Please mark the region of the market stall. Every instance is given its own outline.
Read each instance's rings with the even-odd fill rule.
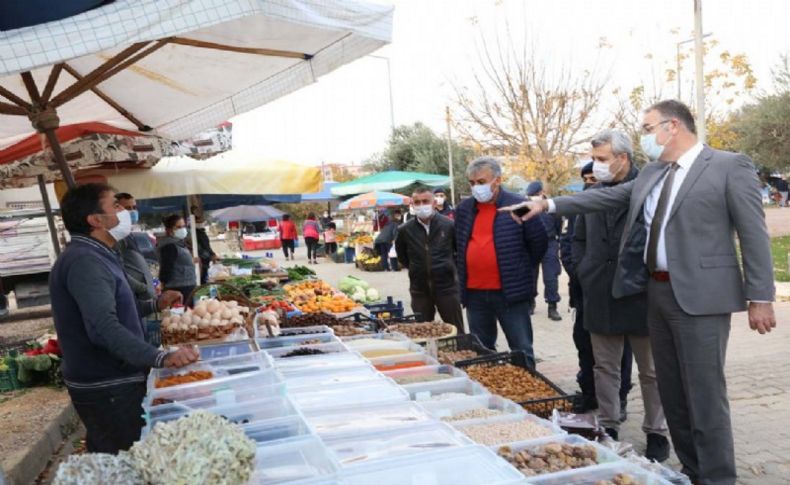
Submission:
[[[338,257],[348,263],[356,261],[359,268],[366,271],[381,271],[381,257],[373,251],[374,243],[374,232],[376,228],[372,221],[361,214],[357,214],[356,219],[351,211],[374,211],[373,217],[378,217],[375,211],[381,208],[386,208],[406,206],[410,204],[410,198],[404,195],[388,192],[375,191],[358,195],[344,201],[338,206],[338,210],[349,211],[348,219],[346,225],[349,229],[350,233],[337,234],[337,241],[339,245]]]

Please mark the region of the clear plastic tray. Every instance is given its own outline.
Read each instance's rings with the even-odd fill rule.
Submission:
[[[266,444],[259,446],[256,452],[256,459],[255,468],[250,484],[261,484],[300,483],[307,481],[324,479],[329,480],[333,479],[339,469],[337,462],[333,459],[319,439],[315,437],[278,444]]]
[[[365,358],[372,360],[389,357],[396,357],[402,355],[423,353],[424,349],[412,341],[404,340],[395,340],[377,339],[378,343],[357,346],[351,349],[358,352]],[[399,354],[383,355],[377,355],[383,352],[400,352]]]
[[[385,372],[395,370],[401,370],[393,367],[402,364],[412,362],[422,364],[419,366],[428,365],[426,366],[439,365],[437,360],[424,353],[411,353],[401,355],[367,359],[372,365],[382,372]]]
[[[347,407],[354,405],[359,405],[408,401],[408,393],[389,379],[373,384],[361,383],[357,385],[345,385],[333,386],[306,392],[292,393],[290,396],[296,406],[304,412],[319,409],[329,409]]]
[[[347,385],[373,381],[380,381],[386,378],[381,373],[375,370],[372,366],[366,365],[367,366],[353,367],[333,370],[332,372],[317,372],[313,371],[289,373],[284,380],[287,387],[290,392],[298,392],[306,390],[310,391],[328,386],[339,385]]]
[[[318,343],[324,343],[339,342],[339,339],[330,333],[320,333],[316,334],[310,334],[272,338],[261,338],[257,339],[257,343],[260,349],[266,350],[284,347],[298,346],[305,345],[304,341],[318,341]],[[316,345],[314,344],[306,344],[309,345]]]
[[[304,420],[301,415],[296,414],[287,417],[256,422],[242,425],[243,430],[248,437],[260,444],[270,442],[283,442],[286,440],[291,440],[300,439],[312,434],[312,430]]]
[[[535,449],[550,444],[568,444],[580,446],[588,445],[594,447],[597,455],[596,460],[599,465],[614,463],[625,463],[623,459],[613,451],[595,442],[586,439],[578,435],[566,435],[560,436],[555,436],[511,443],[491,447],[492,451],[496,451],[503,446],[506,446],[515,452],[527,449]],[[542,475],[540,477],[567,473],[573,470],[569,470]]]
[[[286,399],[286,386],[282,383],[271,385],[261,385],[260,381],[249,379],[244,384],[236,388],[217,391],[206,397],[195,399],[167,402],[160,402],[155,405],[143,405],[147,420],[179,412],[189,412],[199,409],[208,409],[216,407],[272,399],[281,401]],[[291,411],[283,415],[295,413],[293,405],[289,402],[282,405]]]
[[[324,334],[328,333],[334,335],[334,330],[330,327],[323,325],[318,326],[297,327],[285,328],[280,328],[280,332],[277,338],[300,335],[311,334]],[[261,339],[268,339],[264,334]]]
[[[217,406],[210,408],[206,408],[206,411],[219,415],[231,422],[237,424],[242,425],[264,421],[280,417],[285,413],[292,413],[292,408],[284,408],[282,402],[274,399],[266,399],[264,400]],[[158,423],[171,421],[187,415],[191,413],[192,409],[179,409],[175,407],[180,405],[167,405],[174,406],[171,413],[158,410],[156,417],[151,417],[148,421],[147,430],[151,430]]]
[[[525,482],[522,474],[488,449],[480,446],[466,446],[439,451],[423,453],[402,458],[387,459],[353,466],[343,471],[341,475],[346,485],[509,485]]]
[[[526,440],[514,441],[504,441],[500,443],[489,444],[493,449],[497,449],[501,446],[525,446],[542,441],[551,442],[561,441],[568,434],[562,428],[549,421],[528,413],[523,414],[514,414],[484,419],[476,420],[472,422],[460,424],[454,423],[448,423],[458,430],[463,433],[469,428],[473,426],[480,426],[487,427],[493,424],[499,424],[522,421],[528,421],[537,424],[546,429],[546,435]]]
[[[425,382],[451,382],[454,380],[468,379],[468,375],[461,370],[455,367],[447,365],[437,365],[435,366],[425,366],[408,369],[404,369],[393,371],[384,372],[384,374],[391,378],[397,383],[403,386],[408,390],[413,385],[422,383],[417,382],[411,383],[403,383],[399,382],[399,378],[408,378],[438,374],[442,374],[447,377],[441,380]]]
[[[311,371],[332,372],[337,369],[341,369],[351,367],[367,367],[371,365],[357,353],[350,352],[301,357],[294,357],[282,359],[278,359],[275,363],[276,368],[286,377],[295,372],[301,373]]]
[[[357,406],[332,410],[320,410],[305,413],[305,418],[315,432],[324,437],[336,437],[363,434],[374,430],[382,431],[424,424],[433,422],[433,418],[414,402],[399,402],[394,404],[383,404],[367,406]]]
[[[526,483],[544,485],[592,485],[601,480],[610,480],[620,473],[626,474],[633,478],[637,485],[670,485],[672,483],[635,465],[625,462],[619,462],[567,471],[558,473],[549,474],[528,478]]]
[[[256,352],[223,358],[208,360],[203,360],[182,368],[158,368],[152,369],[148,376],[147,387],[149,393],[156,389],[156,382],[160,379],[176,375],[182,375],[194,371],[210,371],[214,376],[206,381],[217,381],[239,375],[271,369],[273,365],[271,359],[262,352]],[[205,381],[191,382],[159,389],[184,389],[200,385]]]
[[[446,394],[458,394],[460,395],[451,399],[456,399],[462,397],[461,394],[470,396],[485,395],[490,395],[489,391],[483,386],[468,378],[463,379],[454,379],[449,382],[440,381],[421,383],[410,385],[407,389],[412,399],[419,402],[435,400],[439,396]]]
[[[437,401],[421,401],[420,404],[429,414],[438,419],[449,418],[463,412],[475,409],[484,409],[497,410],[503,412],[503,416],[514,415],[522,416],[528,413],[521,406],[512,401],[496,395],[479,395],[477,396],[469,396],[455,400]],[[483,420],[483,418],[477,419],[446,421],[449,425],[458,425],[473,424]]]
[[[379,345],[384,347],[406,341],[407,342],[411,341],[408,337],[401,333],[393,332],[395,333],[382,333],[359,335],[340,338],[346,344],[349,349],[356,349],[360,347],[375,346]]]
[[[281,360],[284,358],[290,359],[302,357],[313,357],[326,354],[343,353],[347,353],[348,349],[343,344],[338,341],[324,344],[310,345],[296,345],[264,350],[271,358]],[[300,356],[284,357],[289,353],[298,349],[311,349],[323,352],[322,354]]]
[[[282,383],[283,378],[281,374],[272,368],[264,371],[245,373],[204,380],[182,385],[160,388],[149,388],[145,401],[145,406],[152,407],[171,402],[179,402],[213,398],[221,402],[237,401],[244,391],[255,387],[262,388]]]
[[[473,444],[470,440],[446,425],[434,422],[426,425],[381,432],[374,432],[339,438],[324,438],[324,442],[343,468],[370,461],[407,455],[420,454],[430,451],[468,445]]]
[[[252,342],[248,340],[244,340],[240,341],[235,341],[204,345],[197,344],[200,352],[200,356],[201,360],[212,360],[220,358],[224,358],[253,353],[257,351],[257,350]]]

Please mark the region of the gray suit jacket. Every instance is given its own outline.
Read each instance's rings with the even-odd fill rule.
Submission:
[[[746,155],[716,150],[706,146],[691,167],[669,212],[665,236],[670,277],[675,298],[685,312],[692,315],[707,315],[724,314],[746,310],[746,300],[773,301],[775,293],[770,241],[766,227],[758,178],[751,160]],[[606,189],[585,191],[579,194],[554,199],[558,215],[580,214],[611,210],[620,207],[629,207],[626,225],[620,245],[620,265],[645,265],[642,259],[623,257],[644,250],[645,238],[635,243],[636,224],[642,224],[643,205],[650,191],[666,172],[667,164],[654,162],[647,165],[633,181]],[[623,275],[634,274],[634,267],[620,267],[616,273],[612,291],[615,298],[631,295],[644,285],[645,278],[630,278]],[[737,233],[740,242],[745,279],[739,265],[734,237]],[[640,271],[645,276],[647,271],[644,267]]]

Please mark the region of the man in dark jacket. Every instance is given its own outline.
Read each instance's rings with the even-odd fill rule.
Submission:
[[[440,187],[435,189],[434,190],[435,207],[437,213],[449,218],[452,219],[454,218],[454,209],[451,201],[448,200],[446,189]]]
[[[129,236],[118,242],[118,250],[122,256],[124,269],[127,277],[128,282],[137,299],[143,301],[151,301],[155,299],[156,295],[156,290],[153,284],[153,276],[146,260],[139,248],[133,237]],[[114,196],[121,206],[128,211],[131,217],[131,223],[136,224],[138,219],[136,201],[134,197],[128,193],[119,193]]]
[[[54,321],[63,355],[62,374],[73,404],[87,431],[87,448],[89,452],[115,453],[129,448],[139,437],[144,424],[142,403],[146,390],[146,374],[151,367],[181,367],[197,360],[200,354],[189,346],[168,353],[145,342],[141,314],[146,312],[135,299],[126,278],[116,244],[129,234],[131,223],[129,215],[117,201],[111,188],[102,184],[87,184],[68,190],[61,203],[61,210],[65,226],[72,240],[58,258],[50,274],[50,291]],[[173,302],[165,294],[156,302],[160,310],[180,300],[180,296]]]
[[[534,266],[542,259],[547,247],[546,230],[538,218],[519,225],[505,212],[497,212],[499,208],[523,202],[523,198],[501,188],[501,166],[495,158],[481,157],[471,162],[466,172],[473,196],[461,202],[456,208],[455,221],[457,248],[457,264],[462,301],[466,307],[470,333],[477,335],[486,347],[495,349],[497,337],[497,320],[502,327],[511,350],[521,350],[525,352],[530,365],[534,366],[533,337],[528,305],[534,291],[532,273]]]
[[[603,212],[591,213],[579,217],[576,224],[573,251],[574,267],[584,295],[584,327],[590,332],[595,360],[595,383],[601,423],[614,439],[618,439],[620,408],[621,364],[625,341],[629,342],[637,362],[640,383],[645,409],[645,413],[642,430],[647,434],[646,458],[664,461],[670,456],[666,424],[659,394],[647,323],[647,296],[645,291],[620,298],[613,298],[611,290],[619,258],[619,246],[626,223],[627,208],[621,208]],[[604,130],[592,139],[593,172],[598,182],[593,188],[608,187],[631,181],[637,177],[638,169],[632,164],[633,152],[629,136],[619,130]],[[644,237],[642,225],[637,231]]]
[[[559,246],[558,242],[562,227],[562,219],[551,214],[541,214],[540,218],[546,229],[548,240],[548,248],[540,263],[533,269],[533,278],[534,296],[531,302],[530,314],[533,314],[536,307],[535,300],[537,296],[538,282],[538,277],[542,266],[544,289],[544,299],[548,306],[548,317],[555,322],[563,319],[557,310],[557,305],[560,300],[558,280],[561,270],[559,258]],[[534,181],[529,184],[526,191],[526,195],[533,200],[546,198],[542,182]]]
[[[399,271],[396,260],[394,267],[391,268],[389,254],[393,244],[397,236],[398,228],[402,219],[402,212],[397,209],[392,212],[392,219],[386,218],[381,218],[381,228],[379,234],[374,241],[374,245],[381,258],[383,268],[387,271]]]
[[[560,249],[561,261],[569,277],[569,306],[575,309],[573,333],[573,339],[577,352],[579,364],[577,379],[581,392],[575,397],[573,410],[577,413],[584,413],[598,408],[595,389],[594,370],[595,363],[590,333],[584,328],[583,293],[581,285],[576,275],[572,255],[572,245],[575,232],[575,223],[578,217],[574,216],[568,219],[560,238]],[[632,387],[631,379],[633,358],[630,345],[626,340],[621,363],[620,413],[620,421],[624,422],[627,417],[627,397]],[[594,162],[590,161],[581,168],[581,176],[584,181],[584,191],[596,184],[596,180],[592,172]]]
[[[413,312],[425,321],[433,321],[437,309],[443,321],[455,325],[459,334],[464,334],[464,325],[458,289],[455,262],[455,234],[453,221],[436,212],[434,196],[430,189],[422,187],[415,190],[411,198],[415,209],[415,217],[399,227],[395,244],[399,262],[409,270],[411,302]]]

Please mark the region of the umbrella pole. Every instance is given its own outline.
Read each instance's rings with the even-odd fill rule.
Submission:
[[[39,174],[37,177],[38,184],[41,194],[47,219],[48,226],[52,244],[56,255],[60,255],[61,250],[58,237],[53,214],[43,174]]]
[[[43,131],[52,149],[54,158],[58,165],[63,176],[64,181],[69,189],[76,187],[76,183],[72,173],[65,159],[60,143],[55,134],[54,129],[48,128]]]

